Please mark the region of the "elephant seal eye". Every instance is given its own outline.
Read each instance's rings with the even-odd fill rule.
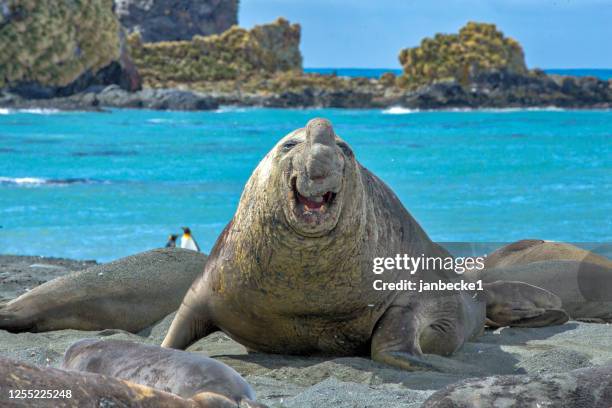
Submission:
[[[295,147],[295,146],[299,144],[299,142],[295,140],[290,140],[286,142],[282,145],[283,152],[284,151],[288,151]]]
[[[353,156],[353,153],[351,149],[347,144],[342,142],[338,142],[337,145],[341,148],[344,153],[345,154],[350,157]]]

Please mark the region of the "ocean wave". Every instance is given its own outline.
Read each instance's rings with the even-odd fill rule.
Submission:
[[[75,184],[95,184],[108,183],[104,181],[86,178],[66,178],[56,179],[32,177],[23,177],[19,178],[5,177],[0,177],[0,185],[34,186],[51,185],[61,186]]]
[[[502,108],[491,108],[473,109],[474,111],[478,111],[498,113],[508,113],[525,111],[542,112],[549,112],[566,111],[567,109],[559,107],[553,106],[548,106],[544,107],[524,107]]]
[[[149,119],[146,121],[147,123],[156,124],[172,124],[176,122],[176,121],[172,119],[158,118],[152,118],[154,119]]]
[[[22,113],[42,115],[49,115],[61,113],[63,112],[57,109],[47,108],[36,108],[18,109],[14,109],[0,108],[0,115],[6,115]]]
[[[550,112],[567,111],[572,109],[568,109],[554,106],[547,106],[543,107],[517,107],[495,108],[454,108],[438,109],[426,110],[426,112],[445,112],[474,113],[482,112],[487,113],[504,113],[527,112]]]
[[[238,113],[247,112],[248,108],[243,107],[229,106],[221,106],[213,112],[218,113]]]
[[[394,106],[389,108],[382,111],[383,114],[401,115],[415,113],[420,111],[417,109],[412,109],[406,108],[399,106]]]
[[[412,109],[399,106],[393,106],[382,111],[383,114],[389,114],[400,115],[416,113],[420,112],[425,113],[446,112],[469,113],[476,113],[480,112],[489,113],[505,113],[528,112],[558,112],[572,110],[555,106],[535,107],[519,107],[497,108],[458,108],[424,109]]]

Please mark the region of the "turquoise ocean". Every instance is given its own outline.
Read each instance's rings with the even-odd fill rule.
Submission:
[[[189,225],[204,251],[209,251],[226,223],[232,218],[244,184],[258,162],[282,136],[317,116],[331,119],[338,133],[351,144],[359,160],[388,183],[433,239],[443,241],[506,242],[530,237],[573,242],[611,243],[612,239],[612,110],[579,111],[551,109],[417,112],[398,107],[385,110],[223,108],[208,112],[169,112],[130,110],[116,110],[102,113],[0,110],[0,254],[29,254],[105,261],[164,245],[168,234],[179,232],[179,227]]]

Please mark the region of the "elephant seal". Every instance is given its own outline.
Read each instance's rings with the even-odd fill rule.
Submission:
[[[607,366],[577,369],[564,373],[537,375],[539,376],[521,375],[495,376],[483,378],[469,379],[452,384],[433,394],[423,403],[423,408],[451,408],[455,407],[468,408],[486,408],[509,407],[540,408],[546,407],[565,408],[587,407],[592,408],[612,408],[612,364]]]
[[[190,400],[156,389],[98,374],[66,371],[49,367],[43,368],[29,365],[0,356],[0,406],[17,408],[21,407],[56,408],[89,407],[173,408],[239,408],[236,403],[220,395],[208,393],[200,393]],[[29,391],[32,395],[28,396]]]
[[[182,299],[195,278],[202,270],[206,261],[206,256],[197,252],[174,248],[154,250],[131,256],[76,272],[55,279],[39,286],[2,306],[0,310],[0,329],[15,332],[40,332],[66,329],[89,330],[120,329],[135,333],[157,322],[178,308]]]
[[[522,240],[498,249],[487,257],[484,269],[476,273],[475,279],[481,279],[485,282],[504,280],[520,281],[543,288],[555,294],[561,299],[562,307],[572,318],[596,321],[612,321],[612,261],[594,253],[566,243],[537,240]]]
[[[83,339],[70,346],[65,353],[61,368],[65,369],[103,374],[161,390],[186,398],[205,392],[223,395],[236,403],[251,407],[262,406],[254,403],[255,393],[249,384],[232,368],[216,360],[198,354],[162,348],[158,346],[149,345],[119,340]]]
[[[335,134],[330,121],[314,118],[306,126],[285,136],[261,161],[246,184],[235,215],[216,242],[203,273],[190,288],[161,346],[182,349],[214,331],[221,330],[251,350],[281,354],[370,355],[374,360],[407,369],[443,369],[430,354],[449,355],[483,330],[485,318],[485,303],[481,295],[464,291],[426,291],[377,290],[374,285],[395,283],[410,279],[432,282],[454,282],[460,275],[435,266],[426,271],[418,269],[414,277],[404,269],[390,269],[379,275],[373,273],[374,258],[393,258],[400,254],[415,258],[420,257],[445,258],[451,255],[431,240],[390,189],[376,176],[358,163],[349,145]]]

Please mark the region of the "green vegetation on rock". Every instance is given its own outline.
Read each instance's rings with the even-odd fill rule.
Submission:
[[[458,34],[436,34],[434,38],[425,38],[418,47],[405,49],[400,52],[399,59],[405,72],[399,79],[399,85],[410,88],[414,88],[431,83],[448,80],[454,80],[466,86],[474,76],[480,73],[495,70],[503,70],[517,74],[527,74],[522,47],[512,38],[506,37],[492,24],[470,22],[461,28]]]
[[[18,83],[33,82],[48,86],[66,86],[88,70],[94,72],[119,59],[120,53],[119,23],[113,12],[113,0],[5,0],[0,2],[0,88]]]
[[[279,18],[275,23],[256,26],[252,29],[248,30],[234,26],[221,34],[203,37],[195,35],[191,41],[180,41],[149,43],[143,43],[137,33],[130,35],[129,40],[131,55],[146,86],[153,87],[168,87],[184,85],[194,89],[205,89],[207,83],[221,81],[249,80],[254,77],[263,78],[278,72],[295,71],[302,72],[302,58],[299,50],[300,28],[299,24],[291,24],[285,19]]]

